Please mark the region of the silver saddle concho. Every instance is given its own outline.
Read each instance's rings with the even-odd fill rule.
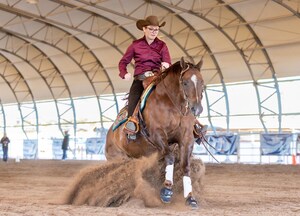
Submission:
[[[150,77],[154,76],[154,73],[151,71],[147,71],[142,74],[138,75],[133,78],[136,80],[141,80],[142,81],[147,78]]]
[[[151,71],[147,71],[144,73],[145,77],[149,77],[154,76],[154,73]]]

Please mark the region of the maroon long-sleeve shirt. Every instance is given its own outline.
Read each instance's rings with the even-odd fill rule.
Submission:
[[[127,72],[127,66],[133,58],[135,62],[134,76],[142,74],[147,71],[160,70],[161,65],[162,61],[171,64],[171,60],[170,56],[169,51],[166,44],[161,40],[157,38],[149,45],[144,37],[134,41],[131,45],[130,45],[125,53],[119,63],[119,72],[120,70],[119,76],[124,79],[124,77]]]

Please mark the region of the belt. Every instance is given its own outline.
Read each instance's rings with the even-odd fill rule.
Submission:
[[[133,78],[136,80],[143,80],[148,77],[154,76],[154,73],[151,71],[145,71],[143,74],[137,75]]]

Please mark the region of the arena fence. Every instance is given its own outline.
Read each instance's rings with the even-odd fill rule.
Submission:
[[[199,145],[195,143],[193,154],[195,158],[200,158],[207,163],[234,163],[257,164],[300,164],[300,134],[296,133],[281,133],[267,134],[257,133],[231,134],[225,133],[227,134],[207,134],[206,139],[210,145]],[[49,139],[28,139],[24,140],[18,139],[11,139],[11,142],[9,146],[9,158],[17,160],[22,159],[55,159],[60,160],[62,157],[62,152],[61,148],[62,138],[53,138]],[[77,160],[105,160],[104,152],[105,142],[105,137],[90,137],[88,138],[84,138],[70,139],[70,148],[68,152],[68,159]],[[0,148],[0,156],[2,159],[2,148]]]

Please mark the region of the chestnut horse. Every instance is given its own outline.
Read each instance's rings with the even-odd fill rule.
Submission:
[[[136,140],[129,140],[123,130],[123,124],[113,131],[111,126],[107,134],[105,153],[107,160],[123,158],[137,158],[143,156],[147,156],[158,151],[161,157],[165,160],[166,166],[165,181],[160,193],[161,200],[165,203],[169,203],[173,194],[172,190],[174,166],[175,158],[170,144],[177,143],[179,148],[179,152],[180,166],[183,172],[183,182],[184,196],[186,199],[186,204],[196,209],[198,205],[192,193],[192,185],[190,175],[190,159],[192,154],[194,143],[194,137],[193,132],[195,119],[203,110],[201,103],[203,92],[204,84],[200,69],[202,65],[202,61],[195,65],[184,61],[183,57],[181,60],[172,65],[158,76],[155,88],[148,97],[146,104],[142,112],[142,122],[140,119],[140,125],[146,124],[144,128],[142,125],[140,131],[137,135]]]

